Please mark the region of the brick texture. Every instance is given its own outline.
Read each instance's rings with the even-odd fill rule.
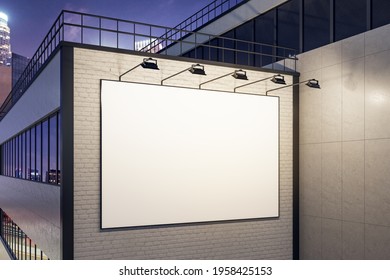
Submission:
[[[142,56],[76,48],[74,63],[74,122],[75,131],[74,140],[74,224],[75,259],[292,259],[292,111],[292,89],[276,91],[280,97],[280,218],[246,221],[212,223],[175,226],[176,225],[109,231],[100,231],[100,79],[118,80],[118,76],[142,61]],[[192,63],[166,59],[158,59],[160,71],[148,71],[141,68],[134,69],[131,74],[124,76],[122,80],[154,84],[159,84],[162,79],[188,67]],[[233,71],[236,69],[221,66],[205,65],[207,77],[192,75],[185,73],[166,81],[165,85],[177,85],[196,88],[201,82]],[[230,91],[244,82],[227,77],[212,83],[206,84],[204,88]],[[264,89],[274,86],[269,82],[246,87],[245,92],[264,93]],[[258,71],[248,71],[251,80],[261,79],[271,74]],[[286,77],[290,83],[292,77]]]

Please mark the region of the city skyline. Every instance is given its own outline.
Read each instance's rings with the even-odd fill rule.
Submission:
[[[5,13],[8,17],[8,23],[11,29],[11,43],[13,52],[29,57],[33,55],[46,34],[48,30],[62,10],[68,10],[94,14],[111,17],[160,25],[171,27],[175,26],[207,5],[213,0],[186,1],[172,0],[167,1],[149,0],[142,1],[136,0],[131,2],[123,0],[108,1],[106,0],[100,1],[84,0],[78,1],[74,0],[64,1],[57,1],[43,0],[33,6],[29,0],[5,0],[0,3],[0,12]]]

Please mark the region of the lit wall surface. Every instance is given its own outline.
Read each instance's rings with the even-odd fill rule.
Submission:
[[[182,88],[109,81],[102,81],[101,97],[102,115],[102,228],[109,228],[199,222],[274,217],[279,216],[279,98],[262,96]]]

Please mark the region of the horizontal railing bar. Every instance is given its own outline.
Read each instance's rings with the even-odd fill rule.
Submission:
[[[223,52],[233,52],[236,60],[238,55],[246,55],[243,61],[247,60],[248,65],[252,65],[254,59],[260,58],[261,64],[262,58],[272,58],[272,65],[279,60],[298,60],[295,56],[297,52],[295,49],[248,41],[183,29],[171,28],[164,26],[114,18],[104,16],[100,16],[79,12],[75,12],[63,10],[57,18],[32,57],[25,69],[0,108],[0,122],[13,106],[20,98],[53,53],[62,42],[67,42],[80,43],[84,45],[99,46],[109,46],[102,44],[102,32],[116,33],[116,47],[112,48],[135,50],[136,37],[142,37],[150,39],[149,45],[138,51],[148,53],[158,52],[162,54],[168,54],[168,48],[181,43],[179,56],[185,54],[200,47],[205,48],[208,54],[201,58],[205,60],[212,60],[211,49],[222,53],[222,62],[227,61]],[[93,38],[99,38],[99,44],[86,43],[85,30],[92,30],[99,31],[98,35],[94,34]],[[119,46],[120,39],[119,35],[131,36],[134,42],[130,44],[129,48]],[[81,31],[75,40],[66,37],[67,32],[66,28],[75,28]],[[201,18],[208,16],[218,8],[209,6],[208,10],[203,9]],[[115,22],[115,28],[101,27],[104,20]],[[90,23],[85,24],[86,18],[96,19],[99,27],[94,26]],[[123,30],[119,27],[121,23],[130,25],[133,31]],[[221,40],[223,46],[211,44],[212,40]],[[234,42],[235,47],[229,48],[224,45],[230,42]],[[163,35],[153,35],[153,27],[157,33],[159,30]],[[272,53],[263,53],[264,49],[269,49]],[[245,49],[236,49],[241,43]],[[182,48],[184,44],[187,48],[184,52]],[[145,27],[147,31],[137,30]],[[294,53],[292,57],[288,56],[290,52]],[[222,8],[222,4],[214,6]],[[186,27],[191,25],[193,23],[188,23]],[[197,42],[200,37],[202,42]],[[196,16],[194,20],[200,20]],[[215,0],[211,5],[216,4]],[[229,1],[224,1],[223,5]],[[164,49],[159,50],[160,46]],[[288,54],[283,56],[281,53]],[[187,46],[191,46],[188,50]]]

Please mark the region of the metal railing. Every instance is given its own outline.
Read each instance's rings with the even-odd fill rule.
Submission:
[[[283,61],[282,68],[277,70],[295,71],[296,51],[292,49],[218,36],[192,31],[113,18],[69,11],[62,11],[45,37],[17,82],[3,104],[0,108],[0,121],[24,93],[56,49],[63,41],[78,44],[152,53],[158,53],[159,55],[186,56],[194,52],[190,57],[206,60],[215,60],[220,62],[233,63],[250,66],[262,66],[269,64],[272,69],[277,61]],[[177,34],[174,38],[168,38],[169,32]],[[152,44],[154,45],[145,50],[145,46]]]
[[[205,24],[225,13],[229,11],[233,8],[242,3],[249,1],[250,0],[216,0],[203,8],[174,27],[176,29],[182,29],[187,30],[194,31]]]
[[[177,25],[171,30],[161,36],[160,39],[168,38],[177,40],[182,38],[177,30],[195,31],[209,22],[215,19],[225,13],[226,13],[239,4],[250,1],[248,0],[215,0],[200,10]],[[146,49],[154,46],[147,46]]]

